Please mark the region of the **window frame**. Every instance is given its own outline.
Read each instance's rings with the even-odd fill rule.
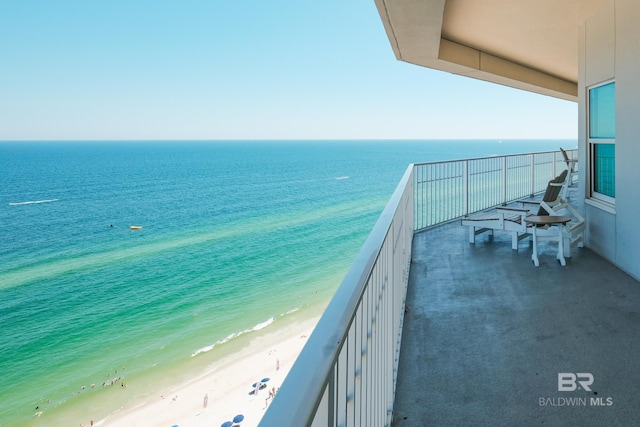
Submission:
[[[609,195],[596,191],[596,147],[598,145],[613,145],[615,150],[615,141],[616,141],[615,132],[616,106],[614,100],[614,133],[613,137],[608,136],[604,137],[592,137],[591,130],[591,91],[611,84],[614,84],[614,96],[616,88],[614,78],[588,87],[587,90],[587,136],[588,148],[589,170],[589,196],[592,200],[602,202],[613,207],[615,203],[615,151],[614,152],[613,178],[614,182],[614,196]]]

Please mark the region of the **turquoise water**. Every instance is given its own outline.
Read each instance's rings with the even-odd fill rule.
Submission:
[[[110,384],[142,385],[163,379],[172,384],[173,377],[234,349],[242,339],[311,313],[320,313],[350,265],[409,163],[574,147],[576,141],[496,141],[220,142],[0,142],[0,326],[0,397],[0,425],[47,425],[84,406],[98,407],[96,420],[123,404]],[[131,225],[143,226],[141,230],[130,230]]]

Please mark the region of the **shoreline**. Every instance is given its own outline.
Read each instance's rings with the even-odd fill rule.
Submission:
[[[115,426],[120,425],[137,426],[178,425],[182,427],[192,427],[220,425],[240,414],[244,416],[242,427],[256,427],[270,401],[269,391],[279,388],[316,325],[321,316],[316,316],[259,335],[251,339],[248,344],[238,351],[222,358],[211,365],[201,375],[150,394],[152,396],[133,398],[126,407],[101,420],[94,420],[93,426]],[[256,396],[252,385],[266,378],[270,378]],[[80,420],[78,425],[91,426],[91,419]]]
[[[190,356],[174,363],[154,365],[154,369],[141,375],[126,364],[111,373],[114,383],[107,387],[89,385],[70,399],[42,403],[42,398],[33,403],[37,412],[23,425],[34,427],[57,425],[84,426],[154,426],[158,425],[181,426],[220,425],[226,421],[231,421],[236,414],[244,414],[243,426],[256,426],[264,413],[265,399],[273,387],[279,387],[292,366],[323,313],[328,302],[321,299],[301,310],[293,310],[268,322],[266,326],[239,334],[230,340],[197,350]],[[261,390],[257,398],[249,394],[252,383],[268,377],[267,388]],[[237,407],[238,411],[234,414],[221,413],[220,408]],[[205,394],[208,401],[207,408],[203,408]],[[5,424],[0,419],[0,427]],[[260,404],[250,403],[258,400]]]

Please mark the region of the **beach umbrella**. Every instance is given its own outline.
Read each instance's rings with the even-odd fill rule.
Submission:
[[[232,421],[228,421],[224,422],[221,426],[222,427],[232,427],[233,423]]]
[[[268,377],[266,377],[264,378],[260,381],[261,386],[262,385],[265,385],[263,384],[267,382],[271,379]],[[253,382],[252,387],[254,387],[255,388],[258,384],[258,382],[254,383]]]
[[[244,420],[244,416],[241,414],[237,415],[233,418],[233,423],[240,423]]]

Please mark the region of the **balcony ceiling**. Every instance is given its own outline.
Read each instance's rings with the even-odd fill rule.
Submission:
[[[579,27],[611,0],[375,0],[396,57],[403,61],[565,99],[577,101]]]

